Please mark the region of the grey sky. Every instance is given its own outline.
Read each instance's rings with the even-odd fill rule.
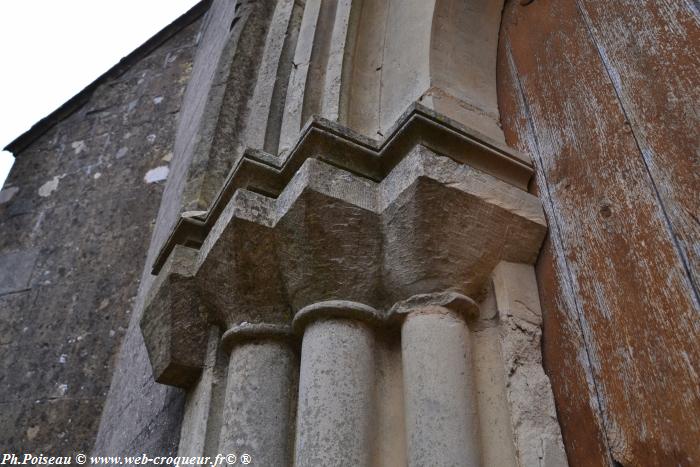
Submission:
[[[80,91],[113,65],[195,4],[197,0],[5,0],[0,3],[0,62],[2,66],[0,73],[0,149]],[[4,182],[12,162],[11,154],[0,152],[0,188]]]

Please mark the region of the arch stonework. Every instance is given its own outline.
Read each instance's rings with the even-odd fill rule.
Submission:
[[[534,169],[528,157],[506,146],[500,127],[496,95],[496,55],[502,0],[306,0],[268,0],[259,2],[213,1],[198,58],[184,103],[200,113],[179,130],[181,169],[168,183],[179,209],[162,208],[151,250],[152,275],[142,284],[140,324],[155,380],[187,391],[179,448],[180,455],[194,456],[249,452],[258,465],[548,465],[567,465],[551,390],[540,359],[541,315],[533,266],[547,230],[540,201],[526,191]]]

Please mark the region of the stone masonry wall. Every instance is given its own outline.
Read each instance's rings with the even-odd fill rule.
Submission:
[[[92,450],[104,401],[111,382],[115,357],[127,328],[172,153],[173,141],[183,94],[189,77],[201,22],[193,17],[189,24],[133,64],[101,82],[84,105],[52,127],[19,153],[5,188],[0,193],[0,447],[5,452],[68,455]]]

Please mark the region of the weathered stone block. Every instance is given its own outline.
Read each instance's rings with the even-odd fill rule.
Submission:
[[[206,354],[207,330],[206,324],[207,318],[198,294],[191,270],[196,252],[186,247],[177,246],[166,264],[159,279],[154,285],[146,305],[140,324],[146,346],[152,366],[155,380],[160,383],[181,387],[189,387],[198,377],[203,367]]]
[[[8,293],[17,292],[29,288],[29,284],[36,260],[38,255],[38,251],[34,249],[11,252],[0,255],[0,295]]]

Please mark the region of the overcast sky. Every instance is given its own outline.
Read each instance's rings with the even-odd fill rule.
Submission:
[[[0,149],[73,96],[150,37],[197,3],[197,0],[0,0],[0,129]],[[0,151],[0,188],[4,182],[12,162],[11,154]]]

